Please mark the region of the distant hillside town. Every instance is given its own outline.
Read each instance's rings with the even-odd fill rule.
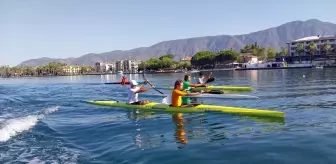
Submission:
[[[130,59],[125,60],[121,60],[109,62],[96,62],[95,65],[95,72],[98,73],[104,73],[102,74],[109,73],[139,73],[141,68],[141,64],[146,62],[147,61],[132,59]],[[188,56],[181,59],[179,60],[183,62],[189,61],[190,62],[192,58]]]
[[[142,47],[126,50],[115,50],[99,53],[90,53],[77,57],[72,57],[61,59],[46,57],[31,59],[22,62],[17,66],[34,66],[45,65],[51,62],[55,62],[64,63],[70,65],[93,65],[97,62],[106,62],[130,59],[147,60],[154,57],[158,58],[162,55],[167,54],[174,54],[177,59],[182,58],[185,56],[193,56],[200,51],[209,51],[216,52],[227,49],[231,49],[237,52],[246,45],[249,44],[258,43],[258,45],[266,48],[271,47],[277,51],[280,51],[281,47],[285,47],[287,49],[286,43],[301,38],[309,36],[326,35],[336,35],[336,24],[328,22],[324,22],[314,19],[303,21],[293,21],[274,27],[263,30],[240,35],[223,35],[209,36],[162,41],[146,47]],[[48,52],[43,52],[47,55],[48,55]]]
[[[166,60],[162,60],[165,56],[158,58],[152,58],[147,61],[146,67],[160,72],[171,69],[185,69],[189,68],[198,69],[224,69],[229,68],[238,69],[263,69],[286,68],[312,67],[315,66],[336,66],[336,35],[328,35],[322,36],[319,35],[315,36],[311,36],[302,38],[287,42],[287,49],[282,47],[280,52],[276,52],[275,49],[262,47],[256,43],[251,45],[247,45],[241,49],[239,53],[232,50],[222,50],[218,52],[204,51],[200,51],[193,56],[180,59],[180,61],[189,61],[191,65],[185,64],[179,67],[179,64],[172,61],[174,57],[173,53]],[[119,72],[130,73],[138,73],[141,63],[146,61],[137,60],[133,59],[134,60],[120,60],[116,62],[106,63],[96,63],[96,72],[107,73],[115,73]]]
[[[51,62],[46,65],[30,67],[29,66],[15,67],[4,66],[0,67],[0,77],[25,76],[58,76],[67,75],[90,74],[128,73],[138,73],[145,69],[154,72],[181,72],[187,70],[200,70],[209,69],[213,70],[218,69],[233,69],[237,70],[256,69],[280,69],[289,68],[312,67],[336,67],[336,35],[330,35],[325,36],[316,35],[302,38],[287,42],[287,48],[281,47],[281,49],[278,53],[273,47],[262,47],[256,42],[253,44],[247,44],[237,52],[231,49],[221,50],[217,52],[209,51],[200,51],[192,56],[186,56],[177,60],[175,54],[166,54],[159,57],[160,58],[153,57],[145,61],[144,60],[130,59],[113,61],[97,62],[91,65],[95,66],[75,65],[68,65],[64,63],[56,62]]]

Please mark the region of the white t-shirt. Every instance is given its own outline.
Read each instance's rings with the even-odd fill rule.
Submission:
[[[199,78],[198,80],[198,84],[204,84],[204,80],[203,82],[204,78]]]
[[[138,93],[135,93],[141,88],[139,87],[133,88],[129,87],[128,90],[128,103],[133,103],[138,102]]]

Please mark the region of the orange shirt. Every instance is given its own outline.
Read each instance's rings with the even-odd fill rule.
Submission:
[[[188,95],[187,94],[187,92],[178,90],[179,89],[174,89],[172,92],[172,98],[171,103],[173,104],[170,104],[174,107],[180,107],[182,104],[182,96]]]

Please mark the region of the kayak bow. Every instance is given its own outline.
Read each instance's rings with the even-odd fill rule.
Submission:
[[[203,104],[193,107],[172,107],[168,105],[154,102],[144,105],[134,105],[126,104],[125,102],[111,101],[88,101],[88,103],[99,105],[116,107],[120,107],[134,109],[148,110],[166,112],[190,113],[214,112],[232,114],[244,115],[255,116],[272,117],[283,118],[285,117],[285,113],[283,112],[267,110],[251,109],[247,108],[231,107],[223,106],[207,105],[203,105]]]

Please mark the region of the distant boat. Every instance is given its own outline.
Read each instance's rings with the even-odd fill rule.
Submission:
[[[118,71],[118,74],[123,74],[123,71]]]
[[[314,68],[323,68],[323,66],[317,66]]]

